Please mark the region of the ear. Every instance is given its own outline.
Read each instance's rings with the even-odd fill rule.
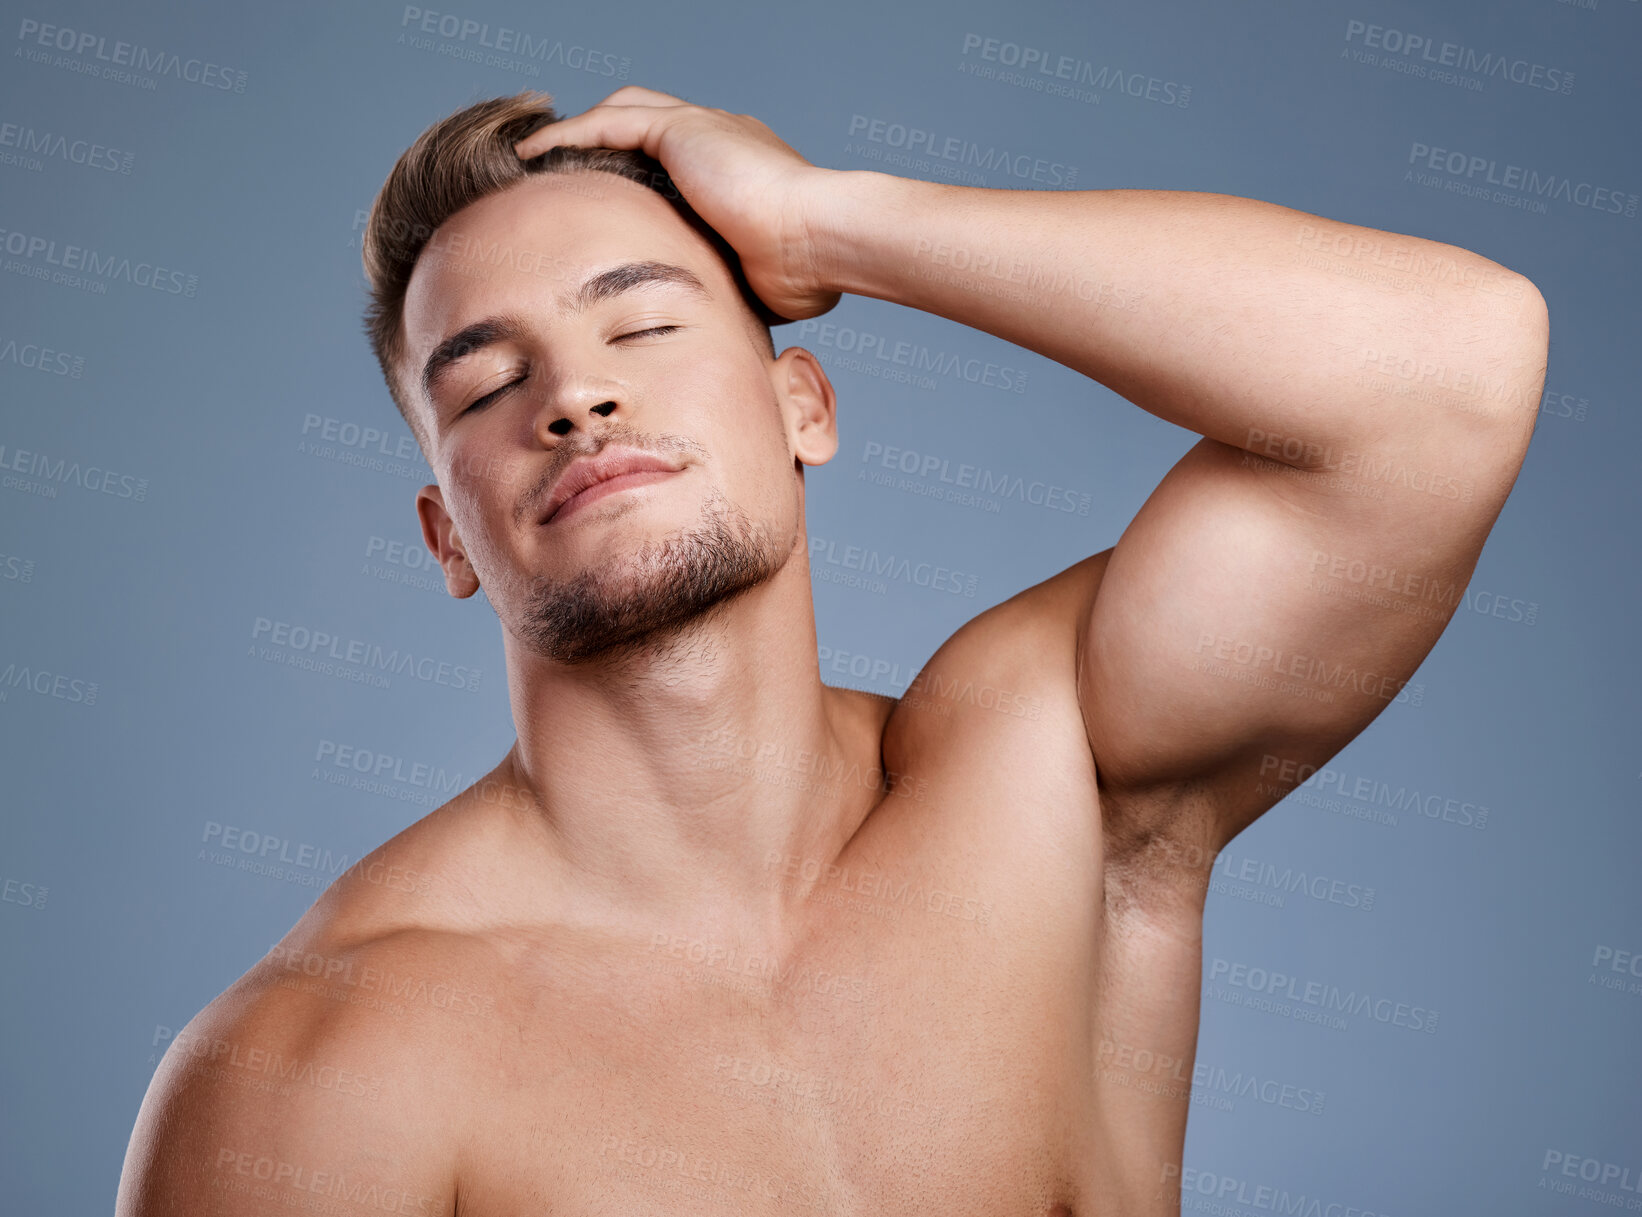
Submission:
[[[427,485],[417,491],[416,508],[428,552],[437,558],[445,575],[448,590],[454,598],[470,598],[480,587],[477,573],[468,561],[452,520],[443,503],[441,489],[436,485]]]
[[[821,465],[832,459],[838,448],[835,393],[825,372],[816,356],[804,347],[788,347],[770,366],[771,380],[787,426],[789,442],[796,459],[801,465]]]

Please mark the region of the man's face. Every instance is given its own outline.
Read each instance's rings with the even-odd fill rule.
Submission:
[[[832,392],[813,357],[796,347],[771,361],[723,259],[657,193],[612,173],[586,171],[533,177],[466,207],[441,226],[416,266],[405,300],[405,378],[439,485],[419,492],[418,510],[430,550],[440,558],[453,594],[468,596],[482,583],[503,624],[537,654],[567,662],[582,662],[663,644],[712,606],[773,576],[801,543],[804,499],[796,462],[820,464],[836,451]],[[573,459],[603,450],[607,444],[634,447],[661,458],[671,470],[568,505],[543,524],[556,481]]]

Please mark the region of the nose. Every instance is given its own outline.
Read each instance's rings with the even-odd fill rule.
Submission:
[[[584,372],[565,373],[544,397],[536,418],[537,438],[544,441],[549,436],[561,438],[581,429],[590,431],[594,419],[608,419],[615,416],[626,400],[625,390],[613,384],[608,378]]]

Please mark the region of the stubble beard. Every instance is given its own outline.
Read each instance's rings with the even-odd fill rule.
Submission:
[[[595,566],[566,581],[539,576],[532,579],[518,636],[537,654],[563,664],[579,665],[658,657],[672,650],[717,607],[776,575],[797,545],[797,533],[782,538],[772,528],[760,526],[717,491],[705,504],[698,523],[644,544],[630,558]]]

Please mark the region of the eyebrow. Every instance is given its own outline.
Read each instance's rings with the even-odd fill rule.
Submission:
[[[654,261],[641,261],[621,264],[593,275],[583,282],[565,306],[571,314],[579,314],[595,304],[643,287],[664,284],[682,287],[709,302],[713,297],[697,275],[685,267]],[[430,354],[422,369],[421,382],[424,395],[429,399],[447,373],[462,360],[500,342],[523,341],[528,331],[528,323],[520,314],[510,313],[488,317],[467,326],[441,341]]]

